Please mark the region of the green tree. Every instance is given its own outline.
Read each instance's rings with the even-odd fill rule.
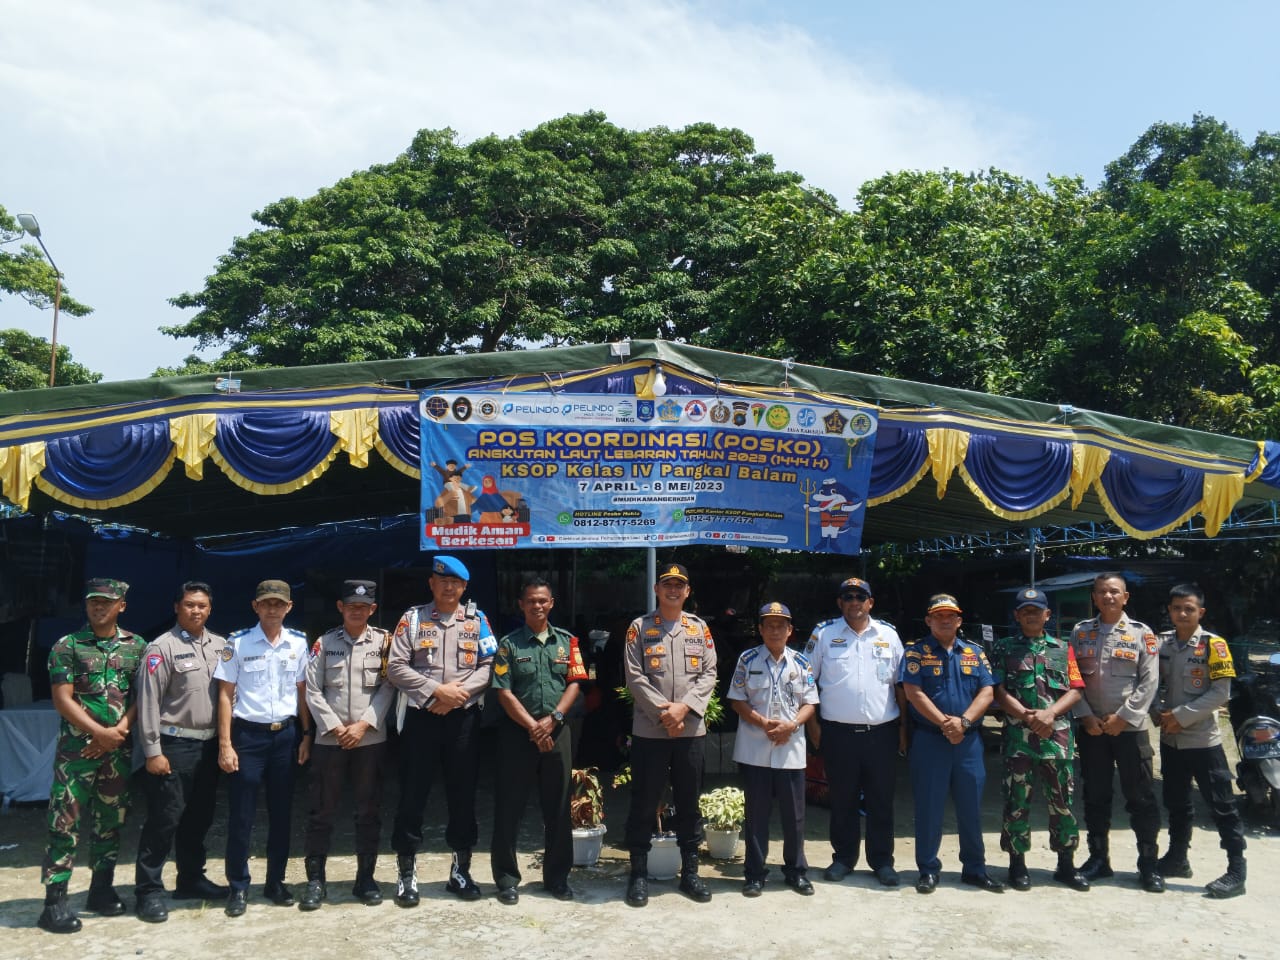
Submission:
[[[202,290],[173,298],[175,306],[198,309],[191,319],[164,332],[228,350],[227,361],[283,365],[491,350],[636,336],[687,339],[711,325],[716,291],[739,261],[740,224],[752,198],[800,178],[777,170],[744,133],[700,123],[680,130],[625,131],[595,112],[556,119],[513,138],[485,137],[463,146],[450,130],[423,130],[394,162],[357,173],[307,199],[284,198],[254,216],[263,228],[236,240]]]
[[[0,330],[0,390],[20,390],[35,389],[48,386],[51,341],[17,329]],[[95,383],[102,379],[102,374],[93,371],[74,361],[69,350],[63,345],[59,345],[55,386]]]

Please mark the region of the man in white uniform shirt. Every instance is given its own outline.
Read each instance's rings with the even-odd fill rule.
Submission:
[[[765,864],[768,849],[772,800],[777,795],[783,838],[783,872],[786,884],[806,897],[814,892],[808,877],[804,846],[806,742],[804,728],[819,698],[806,658],[786,645],[793,631],[790,610],[779,602],[764,604],[759,613],[759,631],[763,644],[744,651],[738,661],[727,697],[740,719],[734,750],[734,760],[738,763],[745,796],[747,838],[743,896],[759,897],[768,871]]]
[[[829,786],[831,807],[830,827],[833,861],[823,874],[828,881],[841,882],[856,865],[861,844],[860,799],[866,818],[866,862],[882,886],[895,887],[900,882],[894,866],[894,830],[893,809],[897,756],[907,748],[904,723],[905,697],[896,682],[903,654],[903,645],[894,627],[870,616],[875,601],[870,584],[856,576],[840,583],[837,602],[842,616],[816,626],[804,651],[820,691],[820,723],[814,741],[821,750]]]

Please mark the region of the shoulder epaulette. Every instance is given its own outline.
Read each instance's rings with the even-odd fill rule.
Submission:
[[[793,651],[794,657],[797,663],[806,668],[810,667],[810,663],[807,657],[802,653],[798,651]]]
[[[226,639],[230,642],[236,641],[251,632],[254,628],[250,627],[234,631],[228,635]]]

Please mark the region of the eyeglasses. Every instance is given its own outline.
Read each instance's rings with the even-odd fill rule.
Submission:
[[[865,602],[870,598],[869,594],[861,592],[849,592],[841,595],[841,600],[845,602],[855,601],[858,602]]]

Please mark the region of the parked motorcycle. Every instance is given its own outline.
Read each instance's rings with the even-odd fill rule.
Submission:
[[[1253,665],[1234,680],[1229,710],[1240,758],[1237,768],[1237,781],[1250,807],[1267,811],[1271,816],[1280,818],[1280,653],[1274,653],[1260,665]]]

